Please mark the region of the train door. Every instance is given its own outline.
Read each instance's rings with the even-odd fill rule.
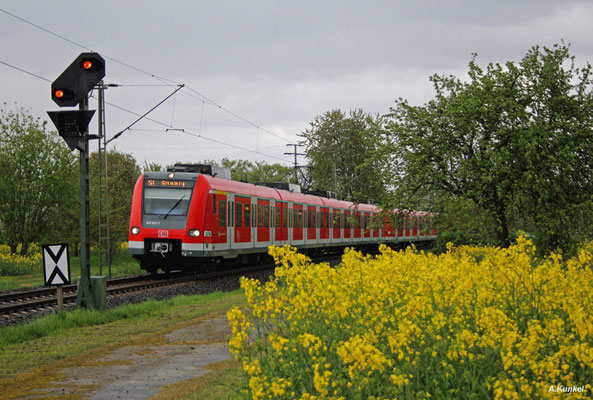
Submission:
[[[400,214],[398,214],[397,219],[397,226],[398,234],[397,232],[398,237],[403,237],[404,235],[404,219],[402,215]]]
[[[405,216],[404,221],[404,236],[406,237],[410,237],[410,231],[411,233],[410,226],[410,218],[409,216]]]
[[[364,212],[362,218],[362,236],[365,238],[370,238],[371,236],[371,232],[369,228],[370,217],[368,212]]]
[[[373,224],[372,235],[373,238],[378,238],[380,235],[380,219],[377,213],[372,213],[372,220]]]
[[[341,215],[340,210],[336,209],[333,209],[332,228],[333,232],[332,235],[332,239],[339,241],[340,238],[341,240]]]
[[[357,239],[361,238],[361,228],[362,224],[361,217],[361,213],[359,212],[354,212],[353,231],[353,236],[356,240]]]
[[[251,211],[251,199],[248,197],[235,195],[234,214],[234,221],[233,225],[234,235],[234,243],[240,248],[250,247],[251,243],[251,219],[250,215]]]
[[[225,244],[227,241],[227,194],[224,192],[216,192],[213,196],[213,202],[217,204],[213,208],[213,222],[211,226],[211,230],[204,232],[205,237],[210,236],[210,242],[215,245],[218,244]]]
[[[316,241],[317,237],[317,223],[316,218],[317,212],[315,206],[307,206],[307,239],[306,237],[308,243]]]
[[[329,238],[329,208],[322,207],[320,210],[320,239],[323,241],[327,241]]]
[[[275,206],[275,242],[281,242],[280,244],[286,244],[282,242],[288,241],[288,203],[276,201]]]
[[[293,228],[292,230],[293,234],[292,238],[294,242],[298,242],[303,241],[304,237],[303,236],[303,204],[293,204]]]
[[[344,239],[350,239],[351,237],[351,225],[352,227],[351,212],[349,211],[344,211],[343,216],[343,222],[344,236],[343,234]]]
[[[417,218],[416,216],[412,216],[411,218],[412,228],[412,236],[414,236],[414,237],[418,235],[418,229]]]
[[[251,235],[252,243],[251,241],[252,248],[256,248],[257,246],[257,231],[258,221],[257,212],[258,210],[257,199],[252,197],[251,202],[250,214],[251,218]]]
[[[228,193],[227,196],[227,231],[226,240],[229,249],[234,248],[234,208],[235,210],[234,203],[234,194]]]
[[[422,237],[423,236],[425,236],[425,220],[424,216],[419,216],[417,217],[418,223],[418,235]]]
[[[270,214],[270,200],[258,199],[257,202],[257,241],[261,245],[262,242],[270,242]]]

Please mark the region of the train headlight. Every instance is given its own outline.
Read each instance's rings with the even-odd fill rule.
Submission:
[[[140,232],[140,228],[136,226],[135,226],[131,228],[131,234],[134,235],[138,235]]]
[[[192,237],[199,237],[201,233],[199,229],[192,229],[188,231],[188,235]]]

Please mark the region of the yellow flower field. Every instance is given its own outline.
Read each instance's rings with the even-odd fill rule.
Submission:
[[[0,276],[19,275],[31,274],[42,270],[42,259],[41,248],[35,244],[31,244],[28,255],[24,256],[17,254],[10,255],[10,248],[6,245],[0,245]]]
[[[543,260],[536,260],[534,243],[521,236],[509,249],[459,247],[439,256],[417,251],[413,248],[397,252],[383,246],[377,257],[364,256],[353,250],[346,251],[341,265],[334,269],[325,263],[317,265],[291,248],[269,248],[277,263],[275,278],[264,284],[248,279],[241,280],[248,301],[243,310],[236,308],[228,312],[233,335],[229,343],[230,351],[242,364],[246,377],[245,393],[252,399],[419,399],[423,398],[508,399],[558,398],[570,391],[570,398],[591,398],[593,382],[593,292],[592,253],[585,248],[574,259],[566,260],[554,254]]]

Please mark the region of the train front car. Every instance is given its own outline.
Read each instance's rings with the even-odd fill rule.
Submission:
[[[141,268],[155,274],[159,268],[166,271],[191,267],[190,262],[198,257],[202,256],[203,245],[204,212],[206,195],[201,193],[200,186],[200,174],[191,172],[147,172],[138,178],[135,186],[131,211],[128,250],[140,263]]]

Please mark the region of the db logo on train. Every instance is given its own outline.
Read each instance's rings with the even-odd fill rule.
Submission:
[[[168,234],[169,234],[168,230],[158,230],[158,237],[161,238],[168,238]]]

